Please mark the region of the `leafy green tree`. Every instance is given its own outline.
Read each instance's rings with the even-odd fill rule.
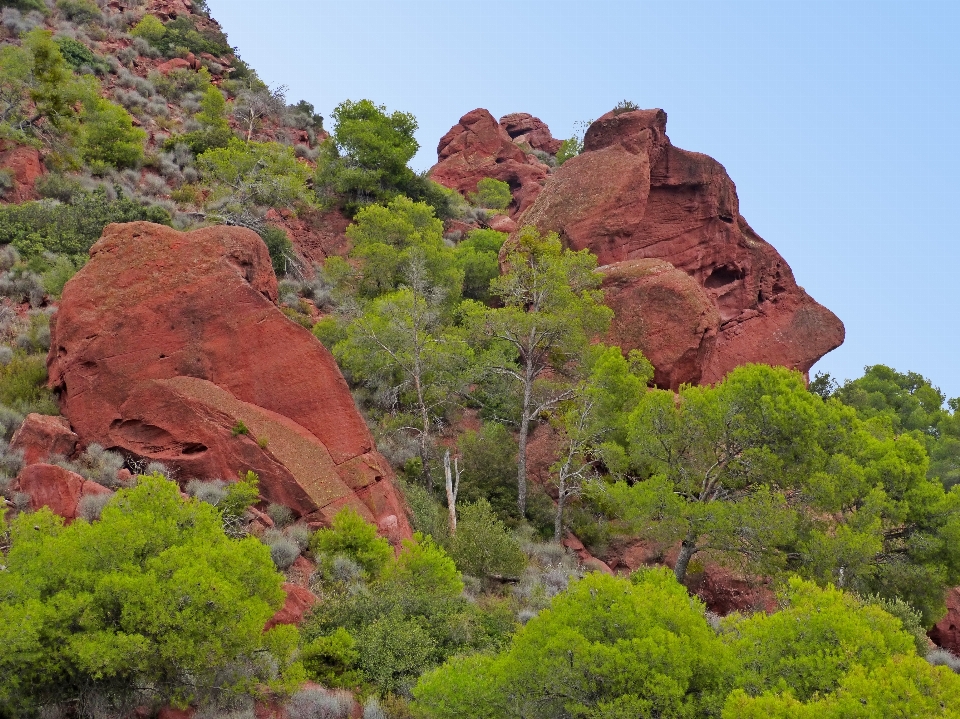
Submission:
[[[171,149],[178,143],[186,144],[197,157],[208,150],[228,147],[234,135],[227,119],[227,104],[222,92],[215,85],[208,85],[200,101],[200,111],[193,117],[200,125],[199,129],[169,139],[165,146]]]
[[[289,661],[297,630],[287,627],[264,634],[263,625],[283,603],[282,576],[274,570],[267,548],[254,538],[232,540],[223,535],[218,512],[210,505],[182,499],[175,484],[156,474],[139,478],[137,488],[119,491],[93,525],[79,519],[67,527],[48,510],[18,516],[12,526],[12,541],[0,579],[0,638],[5,650],[0,656],[0,711],[15,716],[34,712],[38,707],[105,697],[121,710],[129,701],[184,704],[213,695],[253,691],[257,682],[271,681],[272,656],[287,670],[287,680],[302,677],[302,668]],[[138,697],[136,687],[150,687]]]
[[[459,488],[458,501],[468,504],[487,501],[499,517],[519,519],[516,501],[516,474],[518,447],[516,440],[504,424],[496,422],[484,422],[478,431],[467,430],[457,438],[462,480]]]
[[[376,527],[368,523],[353,509],[346,507],[336,514],[329,529],[319,529],[311,540],[311,551],[328,562],[338,556],[346,557],[354,561],[371,577],[378,577],[383,569],[393,557],[393,552],[388,542],[377,535]]]
[[[345,209],[352,214],[365,205],[375,202],[389,202],[417,177],[406,165],[420,148],[414,137],[418,124],[412,114],[396,111],[389,114],[384,106],[379,106],[368,100],[355,102],[347,100],[336,107],[332,116],[334,125],[332,134],[321,146],[316,185],[329,194],[343,197]]]
[[[731,653],[718,639],[706,621],[704,607],[697,599],[691,599],[668,571],[656,569],[638,573],[632,581],[596,573],[587,576],[554,599],[549,609],[540,613],[515,634],[509,648],[497,655],[481,655],[448,663],[422,677],[413,691],[417,715],[423,718],[465,716],[487,719],[515,717],[528,719],[568,717],[697,717],[718,715],[732,663]]]
[[[266,245],[271,258],[272,266],[277,277],[283,277],[286,273],[288,264],[293,253],[293,246],[285,230],[275,225],[266,224],[258,232]]]
[[[346,234],[354,244],[351,256],[362,261],[356,277],[352,278],[356,285],[355,291],[362,298],[374,298],[410,284],[410,270],[413,265],[422,266],[425,271],[424,281],[442,291],[444,302],[451,306],[459,300],[463,281],[463,274],[456,265],[453,251],[443,243],[443,223],[435,217],[431,206],[400,196],[391,201],[387,206],[373,205],[364,208],[357,213],[354,223],[347,228]]]
[[[513,199],[509,184],[494,178],[482,178],[477,185],[477,191],[470,195],[469,199],[475,205],[481,207],[498,211],[503,211],[509,206]]]
[[[507,254],[506,263],[510,270],[491,284],[491,291],[502,303],[502,307],[492,308],[473,302],[464,302],[465,324],[474,340],[486,350],[483,362],[488,373],[506,378],[514,384],[521,397],[519,425],[518,506],[521,514],[525,514],[527,492],[526,451],[531,425],[538,417],[572,394],[569,386],[561,381],[545,382],[540,378],[549,371],[556,379],[572,374],[593,336],[605,331],[613,313],[602,304],[599,274],[595,272],[597,259],[588,251],[574,252],[563,248],[555,232],[542,238],[535,228],[526,227],[519,233],[516,246]]]
[[[457,244],[455,251],[455,262],[463,272],[463,297],[486,303],[490,300],[490,284],[500,274],[499,261],[499,251],[507,238],[507,234],[487,229],[478,229],[470,232],[464,240]]]
[[[310,206],[314,199],[307,184],[310,174],[308,168],[296,159],[293,149],[274,143],[244,142],[234,137],[226,147],[210,149],[198,157],[197,162],[203,181],[213,190],[207,206],[210,214],[232,223],[260,230],[266,209],[273,207],[285,207],[299,203]]]
[[[144,155],[143,145],[147,137],[146,131],[133,126],[133,119],[123,107],[99,98],[92,98],[85,102],[81,115],[82,129],[80,140],[80,150],[82,158],[93,166],[124,168],[137,166],[142,160]]]
[[[462,572],[481,579],[486,577],[515,578],[521,575],[526,565],[526,559],[518,541],[512,536],[486,500],[482,499],[474,503],[463,505],[460,510],[456,530],[449,543],[451,557]]]

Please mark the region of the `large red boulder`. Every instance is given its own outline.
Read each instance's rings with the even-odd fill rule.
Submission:
[[[946,599],[947,613],[929,632],[929,636],[935,644],[950,651],[956,655],[960,655],[960,588],[953,588],[948,591]]]
[[[429,172],[433,180],[466,196],[476,191],[478,182],[484,178],[489,177],[506,182],[510,185],[514,200],[510,208],[511,216],[529,208],[542,188],[550,169],[533,155],[526,155],[486,109],[477,109],[465,115],[440,141],[438,148],[438,163]]]
[[[528,145],[533,149],[542,151],[555,156],[563,143],[553,137],[547,124],[539,118],[526,113],[511,113],[499,119],[500,126],[504,129],[514,142],[518,145],[522,143]]]
[[[317,602],[317,597],[307,589],[299,585],[287,582],[282,585],[285,596],[284,604],[266,624],[264,629],[268,630],[279,624],[290,624],[295,625],[299,624],[310,609]]]
[[[64,417],[33,414],[28,415],[12,437],[10,445],[11,450],[23,452],[24,464],[30,465],[47,460],[52,454],[68,458],[75,452],[79,438],[72,430],[69,423]]]
[[[674,387],[683,382],[715,383],[736,366],[751,362],[784,366],[807,372],[819,358],[842,343],[845,331],[841,321],[798,286],[787,263],[771,245],[758,236],[740,214],[736,189],[722,165],[708,156],[674,148],[666,134],[666,113],[657,109],[604,115],[590,127],[584,139],[584,151],[555,170],[531,207],[519,219],[520,225],[533,224],[541,231],[557,231],[573,249],[588,248],[597,255],[616,291],[607,298],[620,313],[613,339],[627,349],[639,348],[658,361],[658,384]],[[633,290],[623,276],[637,273],[637,266],[615,267],[620,262],[660,259],[694,280],[701,293],[697,296],[689,282],[683,290],[679,275],[661,271],[659,279],[636,279]],[[665,332],[669,318],[682,305],[681,328]],[[654,292],[651,288],[662,281],[672,285],[667,292]],[[648,304],[635,307],[629,299],[631,291]],[[706,302],[714,308],[702,313],[697,309]]]
[[[22,145],[16,145],[3,139],[0,143],[0,169],[5,170],[9,174],[12,186],[2,199],[8,202],[17,203],[38,199],[38,195],[35,189],[35,182],[46,172],[39,151],[35,148]]]
[[[17,479],[19,491],[30,495],[32,509],[36,510],[42,507],[49,507],[51,511],[69,521],[77,518],[81,499],[85,496],[104,494],[111,494],[110,490],[96,483],[86,480],[81,476],[59,466],[40,463],[23,468]]]
[[[410,537],[410,529],[387,463],[379,453],[332,356],[310,332],[285,317],[275,304],[277,285],[266,246],[252,230],[220,226],[186,233],[144,222],[109,226],[90,252],[91,259],[66,286],[54,324],[48,363],[51,387],[57,392],[62,410],[81,439],[131,456],[166,463],[180,480],[232,478],[251,469],[259,475],[262,496],[324,523],[341,507],[350,505],[369,521],[392,527],[394,537]]]

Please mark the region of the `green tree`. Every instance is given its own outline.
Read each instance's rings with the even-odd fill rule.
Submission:
[[[509,184],[494,178],[483,178],[478,182],[476,192],[471,194],[469,198],[472,203],[477,206],[498,211],[503,211],[509,206],[513,199]]]
[[[299,203],[310,206],[313,202],[313,196],[307,185],[310,173],[308,167],[297,160],[292,148],[273,143],[244,142],[234,137],[226,147],[210,149],[198,157],[197,162],[203,181],[213,190],[207,206],[212,217],[219,217],[229,222],[257,230],[261,229],[263,216],[268,207],[285,207]]]
[[[316,184],[328,194],[342,197],[345,209],[352,214],[365,205],[375,202],[389,202],[417,177],[406,165],[420,148],[414,137],[418,124],[412,114],[396,111],[389,114],[384,106],[379,106],[368,100],[355,102],[347,100],[336,107],[332,116],[334,124],[332,135],[321,145]]]
[[[186,144],[197,157],[208,150],[228,147],[234,135],[227,118],[227,106],[226,101],[220,89],[213,85],[208,85],[200,101],[200,111],[193,117],[200,125],[199,129],[174,137],[167,141],[166,145],[169,149],[179,143]]]
[[[311,541],[311,550],[319,557],[328,562],[338,556],[346,557],[354,561],[371,577],[376,578],[392,558],[393,552],[389,544],[385,539],[378,537],[376,527],[365,521],[353,508],[345,507],[336,514],[330,528],[318,530]]]
[[[142,160],[144,155],[143,145],[147,137],[146,131],[133,126],[133,119],[123,107],[99,98],[91,98],[85,102],[80,118],[82,123],[82,131],[80,137],[80,150],[82,158],[93,166],[106,166],[118,168],[136,167]]]
[[[542,237],[533,227],[526,227],[519,233],[516,246],[507,254],[506,261],[509,271],[492,283],[491,291],[503,303],[502,307],[490,308],[475,302],[465,302],[465,323],[471,335],[486,351],[483,362],[488,373],[506,378],[515,385],[521,397],[519,424],[518,505],[521,514],[525,514],[527,492],[526,451],[531,425],[538,417],[572,394],[569,385],[561,380],[576,368],[592,337],[606,330],[613,313],[602,304],[599,274],[595,272],[597,259],[588,251],[574,252],[563,248],[556,233]],[[547,382],[540,379],[549,371],[556,379]]]
[[[497,655],[481,655],[449,663],[423,676],[413,691],[417,714],[425,719],[459,716],[487,719],[585,717],[697,717],[718,715],[732,663],[731,655],[706,622],[704,605],[688,596],[667,570],[650,570],[637,574],[632,581],[594,573],[573,585],[515,634],[509,648]]]
[[[490,284],[500,274],[499,261],[499,251],[507,238],[507,234],[488,229],[478,229],[470,232],[464,240],[457,244],[455,251],[455,262],[464,274],[462,294],[464,298],[477,300],[485,303],[490,300]]]
[[[521,575],[526,565],[526,559],[519,543],[510,533],[486,500],[482,499],[474,503],[463,505],[460,509],[456,530],[449,543],[451,557],[462,572],[481,579],[487,577],[516,578]]]
[[[269,680],[273,656],[292,680],[303,669],[288,662],[297,631],[287,627],[263,634],[263,625],[283,603],[282,576],[274,570],[267,548],[254,538],[233,541],[223,534],[218,512],[210,505],[182,499],[175,484],[158,475],[141,477],[136,488],[118,492],[93,525],[79,519],[67,527],[47,510],[21,515],[13,522],[11,547],[0,575],[0,638],[5,650],[0,656],[0,712],[21,716],[44,706],[80,700],[80,706],[99,695],[121,709],[127,701],[183,704],[216,694],[253,691],[255,682]],[[144,696],[137,696],[136,687],[149,687]],[[236,670],[248,665],[253,674]]]

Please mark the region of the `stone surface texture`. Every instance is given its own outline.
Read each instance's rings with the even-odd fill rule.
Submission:
[[[553,137],[547,124],[539,118],[526,113],[512,113],[500,118],[499,124],[507,133],[515,143],[519,144],[523,143],[529,145],[532,149],[542,151],[555,156],[561,147],[561,141]]]
[[[819,358],[842,343],[845,334],[842,322],[797,285],[790,267],[774,248],[755,233],[740,214],[735,185],[721,164],[708,156],[673,147],[666,134],[666,113],[661,110],[638,110],[619,114],[609,113],[592,124],[584,137],[584,151],[553,171],[534,202],[518,220],[520,225],[534,225],[542,232],[557,231],[574,250],[587,248],[597,255],[606,277],[607,300],[617,313],[611,340],[628,349],[641,348],[659,370],[656,380],[659,386],[675,388],[682,382],[714,383],[738,365],[753,362],[790,367],[806,373]]]
[[[15,432],[10,443],[10,449],[14,451],[22,451],[25,465],[36,464],[56,455],[66,458],[71,457],[76,450],[79,438],[72,430],[69,423],[65,418],[31,413],[27,416],[22,424]]]
[[[433,180],[466,196],[476,191],[478,182],[487,176],[510,184],[514,200],[508,210],[512,217],[529,208],[541,190],[550,170],[532,154],[526,154],[486,109],[476,109],[465,115],[440,141],[438,147],[438,162],[428,173]]]
[[[180,480],[231,478],[250,469],[259,474],[261,494],[267,501],[287,505],[297,514],[325,524],[342,506],[350,505],[396,543],[411,533],[388,463],[376,451],[373,440],[330,353],[308,331],[286,318],[275,305],[277,286],[266,247],[255,233],[241,228],[213,227],[184,234],[163,226],[143,222],[108,226],[83,269],[66,285],[54,326],[48,365],[51,386],[58,394],[63,412],[84,444],[95,442],[126,455],[166,463]]]

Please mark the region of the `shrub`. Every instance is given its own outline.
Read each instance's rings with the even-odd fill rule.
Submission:
[[[562,141],[561,146],[556,156],[556,161],[557,165],[561,165],[566,161],[578,155],[582,152],[583,147],[582,138],[575,136]]]
[[[55,199],[63,203],[69,203],[79,194],[83,192],[83,185],[77,177],[65,175],[58,173],[49,173],[42,176],[36,181],[35,188],[39,195],[44,198]]]
[[[317,558],[324,557],[329,561],[338,556],[345,556],[358,563],[369,576],[377,577],[393,557],[393,551],[387,541],[377,536],[376,527],[367,523],[353,508],[345,507],[336,514],[330,528],[317,530],[311,543],[311,549]]]
[[[275,530],[268,530],[264,535],[262,540],[270,549],[271,558],[278,569],[284,570],[290,567],[296,560],[300,553],[300,550],[296,543],[282,533]]]
[[[312,532],[308,527],[300,524],[287,527],[284,532],[287,537],[296,544],[300,552],[306,551],[309,547]]]
[[[275,274],[279,277],[286,273],[288,263],[293,251],[293,246],[286,233],[283,229],[274,225],[266,225],[258,233],[266,245],[270,255]]]
[[[200,501],[211,505],[217,507],[224,501],[227,496],[227,483],[221,480],[213,480],[205,481],[197,479],[193,479],[187,485],[186,490],[189,495]]]
[[[622,114],[628,112],[639,110],[639,106],[634,102],[627,100],[621,100],[613,109],[613,113],[616,115]]]
[[[289,524],[293,519],[293,512],[287,507],[283,505],[270,503],[267,508],[266,513],[278,528],[282,528]]]
[[[464,477],[470,479],[461,485],[459,501],[465,504],[484,499],[488,501],[496,513],[502,518],[519,519],[516,502],[517,444],[510,432],[501,424],[496,422],[483,423],[480,432],[466,431],[458,440]]]
[[[145,207],[127,198],[109,199],[106,189],[101,187],[91,192],[77,192],[68,203],[62,204],[47,200],[0,207],[0,235],[28,259],[40,256],[45,252],[85,257],[89,249],[100,237],[106,224],[143,220],[170,225],[170,213],[158,207]]]
[[[133,119],[123,107],[99,98],[86,104],[82,113],[81,154],[85,161],[92,164],[100,164],[118,168],[133,167],[140,163],[144,155],[143,146],[147,136],[146,131],[133,125]]]
[[[290,719],[347,719],[350,715],[353,704],[353,700],[349,695],[329,692],[323,689],[310,687],[302,689],[295,694],[291,698],[286,707]]]
[[[960,658],[955,655],[948,650],[938,647],[927,652],[926,657],[927,661],[933,666],[945,666],[955,673],[960,673]]]
[[[59,299],[67,282],[77,273],[77,265],[69,256],[63,255],[55,255],[52,260],[49,269],[44,272],[42,276],[42,281],[43,287],[47,294],[54,298]]]
[[[50,392],[46,388],[47,374],[45,356],[30,356],[16,352],[13,358],[6,366],[0,366],[0,403],[25,413],[38,412],[45,414],[57,414],[55,403]]]
[[[513,200],[509,184],[493,178],[482,178],[477,185],[477,191],[469,196],[471,203],[484,208],[501,211],[506,209]]]
[[[71,468],[89,480],[110,488],[119,488],[118,472],[124,467],[124,457],[118,453],[107,450],[99,444],[93,443],[87,447],[85,452]]]
[[[487,303],[490,298],[490,282],[500,275],[499,252],[508,235],[489,229],[472,230],[464,240],[459,243],[454,251],[457,264],[464,273],[463,288],[463,296],[468,299],[475,299]]]
[[[86,495],[82,497],[78,505],[78,516],[89,522],[99,520],[105,507],[114,496],[111,494],[97,494],[93,495]]]
[[[12,542],[0,580],[3,620],[0,624],[0,712],[6,716],[34,716],[42,705],[85,699],[98,691],[139,699],[133,687],[150,685],[150,701],[185,705],[207,693],[241,694],[257,684],[280,689],[303,668],[290,659],[298,640],[295,628],[279,627],[264,633],[264,624],[283,604],[282,578],[270,561],[268,550],[255,539],[232,540],[224,535],[217,511],[199,502],[184,502],[175,483],[148,475],[133,489],[119,491],[96,523],[76,522],[67,527],[47,509],[13,520],[11,531]]]
[[[450,554],[459,569],[466,574],[481,578],[492,576],[511,577],[519,577],[525,568],[526,560],[519,543],[510,533],[484,498],[474,503],[462,506],[456,532],[450,540]]]
[[[166,29],[160,19],[151,14],[147,14],[131,29],[130,34],[135,37],[142,38],[148,42],[156,46],[161,42],[166,32]]]
[[[232,437],[238,437],[242,435],[248,435],[250,432],[248,428],[242,420],[237,420],[231,429]]]
[[[109,65],[103,58],[98,56],[84,44],[72,38],[64,37],[59,37],[55,41],[64,60],[77,72],[85,67],[101,75],[109,71]]]
[[[308,676],[312,680],[329,687],[351,687],[359,685],[361,681],[359,673],[355,671],[359,657],[353,637],[343,627],[338,627],[332,634],[318,637],[303,646],[301,650],[301,659]]]

